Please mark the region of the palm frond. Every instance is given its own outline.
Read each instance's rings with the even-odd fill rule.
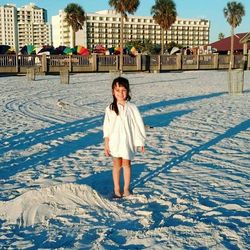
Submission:
[[[84,24],[85,18],[85,12],[81,6],[77,4],[73,3],[69,3],[65,8],[64,11],[66,14],[65,20],[72,28],[75,32],[76,32],[82,28]]]
[[[109,5],[113,7],[117,12],[122,14],[126,16],[127,14],[125,13],[134,14],[138,7],[140,3],[140,1],[138,0],[109,0]]]
[[[224,15],[228,23],[235,28],[240,25],[241,21],[242,23],[242,18],[245,14],[245,10],[243,5],[240,2],[238,3],[234,1],[230,2],[228,2],[226,7],[223,9]]]
[[[152,14],[154,19],[162,28],[166,30],[170,28],[173,23],[175,22],[177,14],[175,3],[171,0],[156,0],[155,4],[156,5],[152,6],[151,13]]]

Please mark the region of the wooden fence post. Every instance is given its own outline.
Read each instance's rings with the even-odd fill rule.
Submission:
[[[200,58],[199,54],[196,55],[197,65],[197,71],[199,69],[200,65]]]
[[[35,67],[29,67],[31,68],[27,68],[27,74],[26,74],[28,82],[29,81],[35,81]]]
[[[141,71],[142,69],[142,61],[141,54],[137,54],[139,55],[136,55],[136,61],[137,67],[137,71]]]
[[[232,55],[232,63],[231,68],[232,70],[235,66],[235,57],[236,56]]]
[[[92,71],[95,72],[96,72],[98,68],[97,65],[98,61],[97,63],[98,57],[97,59],[97,54],[92,54]]]
[[[158,55],[158,67],[157,71],[160,72],[161,68],[162,60],[161,59],[161,55]]]
[[[46,54],[43,54],[41,58],[41,68],[42,72],[46,73],[47,71],[47,59]]]
[[[17,53],[16,56],[16,73],[19,73],[19,57]]]
[[[120,60],[118,59],[120,59],[119,55],[114,56],[116,57],[116,61],[115,59],[116,65],[116,70],[119,71],[119,66]]]
[[[72,55],[70,55],[68,56],[69,64],[69,69],[68,69],[71,73],[72,69]]]
[[[247,58],[248,56],[247,63],[247,68],[250,69],[250,50],[248,50],[248,53]]]
[[[228,90],[229,94],[241,94],[243,92],[244,84],[244,69],[232,69],[228,71]]]
[[[176,68],[177,70],[181,70],[182,68],[182,57],[181,53],[176,54],[177,58],[176,59]]]
[[[214,69],[218,69],[219,61],[219,54],[218,53],[214,53],[213,56],[213,67]]]
[[[63,67],[65,68],[60,69],[60,82],[63,84],[69,84],[69,69],[67,67]]]

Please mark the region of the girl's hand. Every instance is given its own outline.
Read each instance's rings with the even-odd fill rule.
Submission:
[[[107,157],[110,156],[110,152],[109,147],[105,147],[104,150],[105,154]]]
[[[107,138],[105,138],[104,145],[104,152],[107,157],[110,156],[109,141],[109,139]]]
[[[145,147],[144,146],[141,146],[137,148],[139,149],[141,153],[145,153]]]

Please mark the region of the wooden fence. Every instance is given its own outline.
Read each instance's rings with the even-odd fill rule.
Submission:
[[[119,67],[119,56],[115,55],[99,55],[93,54],[88,56],[70,55],[34,55],[30,56],[22,55],[0,55],[0,73],[26,73],[28,68],[35,67],[36,71],[44,74],[55,73],[59,73],[62,68],[67,68],[71,72],[103,72],[118,71]],[[137,55],[135,58],[128,55],[124,55],[123,60],[123,71],[126,72],[139,71],[158,72],[165,71],[184,70],[227,69],[229,68],[229,62],[230,58],[229,55],[220,55],[216,54],[202,55],[182,55],[179,54],[175,55]],[[246,58],[242,55],[234,55],[233,68],[239,68],[250,69],[250,54]]]

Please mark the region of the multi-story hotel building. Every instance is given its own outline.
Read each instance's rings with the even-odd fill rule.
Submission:
[[[62,45],[64,46],[73,47],[72,40],[72,29],[65,20],[66,14],[64,11],[60,10],[59,15],[55,16],[52,16],[52,42],[54,47],[57,47]],[[82,45],[87,46],[86,41],[86,21],[82,30],[77,31],[76,34],[76,44],[78,45]]]
[[[66,14],[61,9],[58,16],[52,16],[52,42],[54,47],[58,47],[58,46],[62,45],[70,47],[73,47],[72,40],[72,29],[65,20]],[[86,46],[86,22],[84,26],[83,25],[83,30],[79,30],[76,34],[76,44],[78,45],[82,45]]]
[[[71,29],[68,24],[64,21],[66,14],[61,9],[59,12],[59,15],[56,16],[52,16],[52,40],[53,46],[57,47],[61,45],[69,46],[71,47],[70,41],[72,40],[71,31]]]
[[[38,7],[33,4],[28,4],[30,5],[27,5],[17,9],[18,34],[19,40],[19,48],[23,47],[23,46],[28,44],[32,44],[36,47],[41,47],[42,45],[51,44],[51,26],[48,22],[47,17],[47,10]]]
[[[47,11],[32,4],[17,8],[13,5],[5,5],[0,7],[0,43],[12,46],[18,51],[22,47],[27,44],[32,44],[39,48],[45,44],[52,44],[56,47],[60,45],[73,46],[72,41],[72,30],[64,20],[65,16],[64,12],[60,10],[59,15],[52,17],[52,22],[53,40],[51,34],[51,26],[47,21]],[[87,13],[84,28],[76,33],[76,44],[85,46],[90,49],[94,48],[97,44],[101,44],[106,47],[117,46],[120,44],[120,15],[113,10],[106,10],[93,13]],[[165,34],[166,43],[173,42],[183,46],[196,47],[209,44],[209,37],[210,21],[203,19],[186,19],[178,18],[172,26]],[[154,19],[151,17],[135,16],[129,15],[124,24],[124,42],[132,40],[149,40],[154,44],[161,44],[161,30],[159,25],[155,23]]]
[[[117,46],[120,44],[120,15],[113,10],[105,10],[94,13],[88,13],[86,16],[86,21],[84,25],[84,30],[80,31],[76,34],[77,44],[85,46],[90,49],[94,48],[96,44],[101,44],[106,47]],[[187,19],[177,18],[176,22],[172,26],[165,34],[165,41],[170,42],[174,42],[183,46],[196,47],[209,44],[209,39],[210,21],[203,19]],[[128,18],[124,24],[124,42],[132,40],[139,40],[143,41],[147,39],[151,41],[154,44],[161,44],[161,30],[159,25],[155,23],[154,19],[152,17],[134,16],[128,16]],[[59,26],[54,22],[52,17],[52,28],[53,32],[59,32],[64,34],[66,23],[62,21],[59,23],[64,23],[64,25]],[[64,41],[62,37],[61,40],[57,40],[57,44],[63,45]],[[60,12],[59,16],[55,16],[59,19],[63,17],[62,12]],[[70,39],[70,35],[65,35]],[[81,35],[81,39],[79,39],[79,35]],[[54,41],[54,34],[53,39]]]
[[[25,6],[18,8],[14,5],[5,5],[0,7],[0,44],[6,44],[14,47],[16,51],[19,51],[23,46],[28,44],[32,44],[36,47],[40,47],[45,44],[51,44],[52,40],[51,35],[51,25],[47,21],[47,10],[38,7],[33,4],[30,4]]]
[[[8,45],[12,47],[16,50],[18,49],[18,35],[17,16],[17,10],[15,6],[14,5],[6,4],[8,5],[0,6],[0,44],[3,44]]]

